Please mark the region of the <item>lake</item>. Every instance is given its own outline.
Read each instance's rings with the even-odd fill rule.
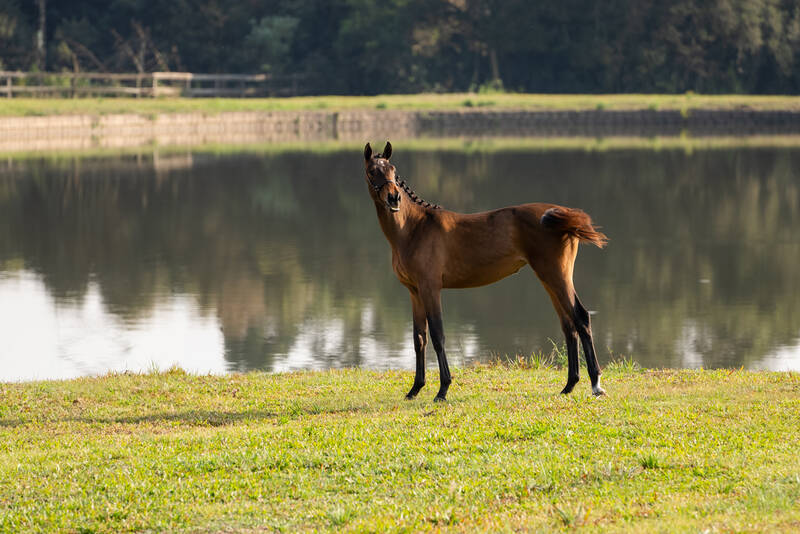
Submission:
[[[391,272],[389,246],[380,230],[364,179],[361,146],[334,146],[313,153],[294,148],[264,152],[146,152],[128,155],[8,158],[0,162],[0,381],[32,380],[181,367],[195,373],[352,367],[413,369],[414,363],[409,296]],[[644,367],[800,369],[800,147],[649,148],[587,150],[579,147],[442,145],[439,149],[407,148],[397,142],[393,163],[421,197],[457,211],[476,211],[525,202],[551,202],[584,209],[611,239],[606,250],[582,245],[576,262],[575,285],[592,318],[599,360],[631,357]],[[555,312],[532,270],[528,269],[488,287],[443,292],[446,341],[451,366],[553,349],[564,341]],[[435,369],[435,354],[429,346],[428,366]]]

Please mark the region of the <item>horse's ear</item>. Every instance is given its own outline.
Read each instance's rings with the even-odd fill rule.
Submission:
[[[364,150],[364,155],[365,161],[369,162],[372,156],[372,151],[371,147],[369,143],[367,143]]]
[[[391,157],[392,151],[392,146],[388,139],[384,149],[382,153],[383,158],[387,159],[387,160]]]

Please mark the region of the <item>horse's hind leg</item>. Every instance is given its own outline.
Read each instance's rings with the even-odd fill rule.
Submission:
[[[592,395],[599,396],[605,395],[604,389],[600,386],[599,377],[602,374],[600,370],[593,341],[590,322],[590,315],[580,301],[573,289],[574,299],[574,313],[578,334],[581,340],[588,371],[592,382]]]
[[[568,381],[561,393],[567,394],[571,391],[579,379],[579,362],[577,341],[580,337],[594,395],[601,395],[605,393],[599,383],[600,372],[592,337],[589,314],[580,302],[572,282],[572,269],[577,249],[577,242],[572,249],[568,248],[563,251],[559,261],[543,262],[532,258],[531,265],[547,291],[559,316],[566,339],[568,358]]]
[[[554,286],[542,280],[559,314],[566,339],[569,365],[568,381],[562,393],[569,393],[578,381],[578,374],[579,362],[577,346],[577,339],[580,338],[582,344],[593,395],[598,396],[606,394],[599,382],[599,377],[601,373],[596,356],[591,330],[589,313],[583,306],[570,282],[563,281]]]
[[[550,296],[561,323],[566,342],[568,366],[568,376],[567,383],[560,393],[569,394],[572,390],[579,380],[578,333],[573,320],[570,316],[563,308],[559,299],[547,284],[544,285]]]

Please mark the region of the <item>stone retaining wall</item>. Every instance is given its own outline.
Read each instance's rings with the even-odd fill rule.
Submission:
[[[477,111],[449,111],[420,113],[420,129],[427,135],[444,137],[459,136],[480,136],[489,131],[498,136],[584,136],[595,137],[618,136],[675,136],[684,133],[694,136],[719,136],[800,134],[800,113],[789,111],[768,112],[745,110],[696,110],[683,114],[679,111],[640,110],[636,111]]]
[[[689,112],[648,110],[632,111],[528,111],[475,109],[438,111],[357,110],[336,112],[320,111],[231,112],[208,115],[201,113],[162,114],[151,117],[133,114],[122,114],[101,116],[77,115],[38,117],[0,117],[0,151],[78,149],[102,147],[131,147],[151,144],[187,146],[214,143],[232,144],[342,140],[355,141],[425,137],[557,136],[673,136],[685,133],[693,136],[778,135],[800,134],[800,112],[791,111],[713,110],[696,110]]]

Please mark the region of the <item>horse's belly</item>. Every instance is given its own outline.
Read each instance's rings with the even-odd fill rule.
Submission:
[[[493,283],[518,272],[527,262],[522,259],[514,259],[483,265],[474,266],[467,268],[453,269],[450,274],[446,274],[443,278],[443,288],[462,288],[477,287]]]

